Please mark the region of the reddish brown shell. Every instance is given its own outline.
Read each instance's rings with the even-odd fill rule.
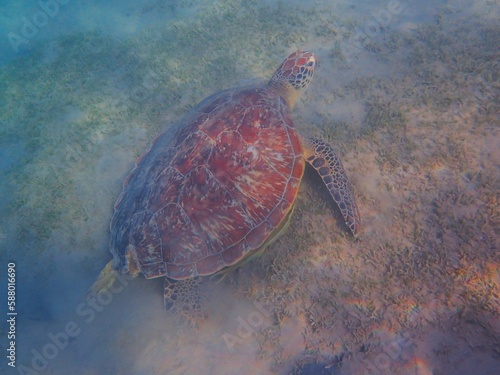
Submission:
[[[125,182],[123,191],[115,206],[115,213],[111,225],[111,251],[114,256],[114,267],[127,273],[127,253],[135,251],[140,269],[147,278],[166,276],[175,279],[184,279],[200,275],[209,275],[236,263],[251,251],[259,248],[284,219],[294,203],[304,169],[304,160],[300,140],[293,127],[285,101],[266,86],[224,91],[207,98],[178,124],[157,138],[149,150],[140,160]]]

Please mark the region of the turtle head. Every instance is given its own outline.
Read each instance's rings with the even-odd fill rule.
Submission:
[[[298,50],[285,59],[276,71],[269,83],[270,87],[285,99],[291,109],[294,105],[296,100],[307,87],[311,80],[316,66],[316,59],[313,53],[305,51]]]

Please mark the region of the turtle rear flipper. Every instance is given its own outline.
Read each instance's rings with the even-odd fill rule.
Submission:
[[[310,138],[306,140],[304,146],[305,158],[308,163],[318,172],[329,191],[331,196],[338,206],[347,225],[354,236],[359,233],[361,222],[359,211],[351,191],[351,187],[341,161],[330,145],[320,140]]]
[[[166,310],[179,315],[190,325],[194,327],[197,323],[206,318],[207,314],[204,305],[204,299],[200,291],[201,279],[200,277],[196,277],[184,280],[174,280],[166,277],[164,284],[164,302]]]

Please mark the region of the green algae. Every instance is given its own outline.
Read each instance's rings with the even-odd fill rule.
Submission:
[[[333,144],[352,154],[345,160],[348,175],[353,176],[364,227],[359,242],[341,234],[323,197],[306,182],[298,199],[297,208],[287,235],[278,241],[258,261],[262,268],[261,278],[246,288],[251,296],[259,295],[273,307],[276,324],[271,330],[258,332],[259,342],[269,343],[261,353],[262,357],[278,350],[280,329],[295,316],[305,317],[304,351],[296,355],[300,359],[318,358],[322,354],[343,351],[358,356],[381,348],[376,332],[381,322],[390,321],[394,330],[411,329],[419,333],[430,323],[450,331],[469,319],[488,327],[488,319],[498,312],[498,286],[493,268],[499,262],[494,246],[498,231],[498,172],[479,150],[480,141],[493,135],[498,123],[498,53],[491,47],[497,45],[498,29],[480,24],[474,33],[450,22],[445,14],[435,26],[422,26],[414,33],[391,33],[389,38],[367,43],[367,52],[389,62],[397,51],[406,69],[392,81],[372,75],[367,69],[339,88],[328,77],[335,98],[362,100],[365,108],[364,119],[355,132],[347,132],[349,121],[323,118],[313,125]],[[179,118],[201,99],[218,90],[269,76],[288,49],[297,48],[315,36],[323,39],[327,56],[336,56],[337,61],[324,60],[324,65],[340,61],[348,73],[351,66],[343,42],[351,37],[356,25],[319,11],[304,12],[288,6],[262,7],[251,1],[219,1],[191,21],[173,21],[161,28],[146,31],[127,40],[116,40],[97,33],[74,34],[55,41],[54,46],[38,45],[29,57],[0,71],[0,138],[3,142],[18,139],[25,145],[21,164],[5,176],[14,184],[12,210],[21,223],[16,236],[21,241],[34,244],[33,251],[44,251],[48,239],[60,228],[76,239],[88,227],[101,227],[104,232],[119,188],[105,193],[107,209],[98,220],[80,194],[82,180],[86,183],[100,159],[120,150],[131,162],[166,125]],[[447,303],[458,306],[452,322],[444,312],[429,323],[420,314],[414,323],[410,310],[424,308],[431,295],[444,299],[431,308],[449,312]],[[137,127],[147,135],[111,149],[105,140],[123,135],[133,136]],[[80,251],[97,254],[87,234]],[[324,101],[315,96],[307,105],[315,108]],[[347,333],[339,339],[330,334],[337,328]],[[491,351],[494,341],[486,338],[484,348]],[[48,59],[46,50],[53,47],[55,55]],[[277,370],[285,360],[276,355]],[[127,173],[124,166],[115,179]]]
[[[273,7],[262,7],[251,1],[220,1],[215,7],[207,6],[194,19],[170,22],[161,28],[147,30],[127,40],[116,40],[96,32],[75,33],[45,44],[35,45],[29,56],[0,70],[0,87],[4,93],[0,102],[0,138],[6,140],[20,137],[25,147],[21,168],[11,171],[9,176],[18,188],[13,195],[13,210],[19,214],[24,224],[17,235],[21,241],[30,233],[39,239],[40,246],[61,223],[85,221],[85,204],[78,199],[75,178],[80,173],[84,174],[94,167],[97,159],[108,151],[102,149],[101,140],[138,126],[146,131],[149,140],[165,128],[165,119],[172,121],[180,117],[200,100],[218,90],[256,79],[267,79],[284,53],[284,49],[275,46],[291,46],[298,42],[306,29],[306,23],[302,14],[283,4]],[[137,144],[134,154],[139,155],[146,145],[143,140]]]

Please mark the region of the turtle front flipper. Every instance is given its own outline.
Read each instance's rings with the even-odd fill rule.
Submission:
[[[305,157],[306,161],[318,172],[340,210],[342,214],[346,224],[354,235],[359,233],[361,222],[359,211],[354,199],[348,179],[340,159],[335,153],[332,147],[323,141],[311,138],[306,140],[304,145]]]

